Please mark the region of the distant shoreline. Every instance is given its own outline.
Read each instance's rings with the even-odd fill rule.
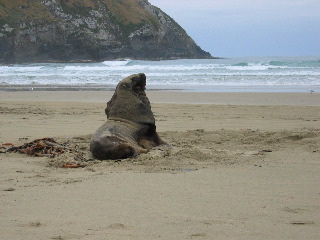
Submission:
[[[180,60],[187,59],[191,60],[212,59],[228,59],[224,57],[216,57],[210,56],[212,57],[194,58],[147,58],[149,59],[143,58],[121,58],[113,59],[115,58],[110,59],[106,59],[92,60],[88,59],[78,60],[53,60],[33,61],[19,61],[15,62],[9,61],[3,61],[5,60],[0,61],[0,66],[9,66],[23,64],[33,64],[60,63],[98,63],[106,61],[123,61],[128,60],[135,61],[133,60],[142,61],[156,61],[175,60]]]
[[[292,86],[260,87],[255,86],[239,87],[225,87],[227,86],[214,87],[210,86],[201,88],[169,88],[151,87],[147,87],[147,91],[156,92],[182,92],[205,93],[269,93],[320,93],[320,86],[303,86],[296,87]],[[45,92],[43,91],[52,92],[57,92],[61,91],[68,92],[107,92],[114,91],[117,85],[101,85],[91,86],[69,85],[9,85],[0,85],[0,92],[25,92],[32,91]]]

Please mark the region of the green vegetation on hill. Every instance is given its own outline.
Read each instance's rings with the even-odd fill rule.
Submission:
[[[92,60],[96,61],[108,59],[122,58],[126,57],[140,59],[189,58],[208,58],[212,55],[201,50],[176,22],[158,8],[152,5],[146,0],[13,0],[0,0],[0,62],[43,61],[71,61]]]

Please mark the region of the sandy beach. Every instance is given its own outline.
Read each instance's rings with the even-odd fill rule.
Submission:
[[[5,149],[0,149],[0,228],[1,240],[18,239],[30,240],[39,239],[113,239],[182,239],[298,239],[320,239],[320,93],[200,93],[165,91],[147,91],[156,119],[157,131],[162,138],[172,145],[172,149],[155,149],[136,158],[119,161],[94,161],[89,152],[89,136],[107,120],[103,110],[114,92],[66,91],[21,91],[11,92],[1,91],[0,96],[0,145],[10,143],[18,146],[39,138],[50,137],[61,143],[67,143],[81,152],[81,160],[86,166],[82,168],[61,168],[64,162],[76,160],[72,154],[61,155],[55,158],[33,157],[17,153],[5,153]]]

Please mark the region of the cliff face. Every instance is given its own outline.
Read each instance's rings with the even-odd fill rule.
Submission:
[[[175,21],[157,7],[153,6],[146,0],[13,0],[0,0],[0,62],[64,61],[82,61],[86,60],[97,61],[122,58],[141,59],[164,59],[187,58],[211,58],[210,54],[202,50]]]

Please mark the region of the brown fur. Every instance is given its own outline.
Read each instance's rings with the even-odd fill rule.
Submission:
[[[108,121],[95,132],[90,143],[90,149],[95,158],[102,160],[109,159],[121,159],[135,156],[141,153],[145,152],[154,147],[165,143],[158,135],[156,131],[155,119],[151,109],[150,103],[145,93],[146,77],[142,72],[128,77],[119,82],[112,98],[107,104],[105,111],[107,115]]]

